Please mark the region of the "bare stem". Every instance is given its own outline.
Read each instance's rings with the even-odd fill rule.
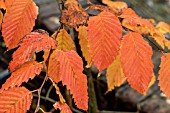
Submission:
[[[46,75],[43,82],[38,90],[38,100],[36,109],[34,113],[37,113],[38,112],[40,108],[40,104],[41,92],[44,85],[48,77],[47,74]]]
[[[53,88],[53,86],[54,88],[53,83],[48,90],[46,96],[46,98],[49,98],[49,96],[51,92],[51,91]]]
[[[40,96],[41,99],[46,100],[52,103],[55,103],[57,101],[55,100],[54,100],[48,97],[48,98],[44,96]],[[40,97],[36,94],[33,94],[34,97]]]

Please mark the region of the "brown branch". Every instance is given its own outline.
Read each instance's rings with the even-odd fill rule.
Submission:
[[[41,99],[46,100],[52,103],[55,103],[57,101],[50,98],[47,98],[43,96],[40,96]],[[39,95],[35,94],[32,95],[35,97],[39,97]]]
[[[38,101],[37,106],[34,113],[37,113],[38,112],[40,108],[40,104],[41,92],[44,85],[48,77],[47,74],[46,75],[43,82],[40,87],[37,91],[38,91]]]

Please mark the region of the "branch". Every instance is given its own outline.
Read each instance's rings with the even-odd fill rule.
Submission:
[[[55,103],[56,101],[48,97],[48,98],[44,96],[40,96],[41,99],[46,100],[52,103]],[[39,95],[33,93],[34,98],[35,97],[39,97]]]
[[[48,77],[47,74],[46,75],[42,84],[38,90],[37,89],[38,93],[38,101],[36,109],[34,113],[37,113],[38,112],[40,108],[40,104],[41,92],[44,85]]]

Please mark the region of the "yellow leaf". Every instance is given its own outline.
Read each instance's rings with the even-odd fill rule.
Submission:
[[[90,67],[92,64],[92,59],[89,51],[87,37],[87,27],[85,26],[80,26],[78,30],[79,32],[78,39],[79,37],[79,45],[80,43],[82,53],[85,58],[85,59],[87,62],[87,67]]]
[[[164,49],[165,47],[165,45],[169,47],[170,47],[170,45],[166,42],[168,41],[163,34],[156,29],[154,28],[155,29],[151,29],[149,30],[150,34],[157,43]]]
[[[148,89],[155,83],[156,79],[155,75],[153,73],[151,81],[149,84]]]
[[[165,33],[170,33],[170,25],[164,22],[159,22],[156,27],[160,32],[164,34]]]
[[[74,50],[75,48],[74,43],[71,37],[67,32],[65,29],[61,29],[58,34],[56,31],[52,36],[54,39],[55,37],[58,43],[57,49],[62,50]]]
[[[156,80],[156,77],[153,72],[152,77],[152,78],[148,86],[148,89],[142,94],[146,95],[147,92],[150,87],[154,84]]]
[[[117,56],[113,63],[108,67],[106,75],[108,87],[107,93],[108,92],[114,89],[114,87],[116,87],[117,85],[117,87],[123,84],[126,79],[121,66],[120,59],[120,55],[117,55]]]

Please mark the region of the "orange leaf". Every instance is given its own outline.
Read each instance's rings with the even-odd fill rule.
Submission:
[[[12,5],[14,1],[15,0],[5,0],[5,5],[7,10],[8,12],[8,10]]]
[[[150,33],[150,34],[157,43],[164,49],[164,45],[166,41],[165,37],[155,28],[149,20],[143,19],[136,14],[131,8],[128,8],[127,10],[126,8],[120,16],[121,18],[125,18],[126,20],[124,21],[128,22],[128,24],[123,23],[123,27],[124,26],[134,31],[144,34]]]
[[[4,20],[2,26],[2,34],[4,38],[4,40],[8,49],[12,49],[18,46],[18,42],[19,43],[21,38],[22,38],[32,30],[35,23],[35,19],[36,19],[38,13],[38,9],[35,4],[32,0],[14,0],[12,6],[8,8],[8,10],[4,17]]]
[[[106,77],[107,79],[108,88],[107,92],[108,92],[114,89],[114,87],[122,85],[125,81],[126,79],[121,66],[120,60],[120,56],[118,54],[116,58],[114,61],[107,69]]]
[[[67,104],[65,103],[63,103],[57,102],[53,105],[55,109],[59,109],[61,112],[62,113],[72,113],[72,112]]]
[[[130,23],[128,19],[123,19],[122,23],[122,27],[123,26],[133,31],[137,32],[141,34],[149,34],[148,28],[147,30],[145,27],[139,26],[135,26]]]
[[[55,87],[56,91],[56,92],[59,96],[59,99],[62,104],[66,102],[61,93],[58,86],[53,82],[53,86]]]
[[[167,40],[163,34],[156,29],[153,29],[149,31],[151,36],[152,36],[152,37],[156,42],[156,43],[160,45],[158,46],[161,46],[164,50],[165,45],[169,47],[170,45],[169,46],[169,41]]]
[[[153,27],[153,26],[150,22],[145,19],[143,19],[136,14],[131,8],[128,8],[122,11],[124,12],[118,17],[123,18],[124,18],[128,20],[131,25],[135,26],[139,26],[139,25],[143,27],[146,27],[148,29],[152,29]]]
[[[54,39],[55,37],[58,43],[58,45],[57,49],[64,50],[74,50],[75,48],[74,43],[71,37],[67,32],[65,29],[62,29],[58,32],[60,33],[54,33],[52,36]]]
[[[164,34],[165,33],[170,33],[170,25],[164,22],[159,22],[156,27],[160,32]]]
[[[0,88],[1,93],[2,91],[8,89],[10,87],[12,88],[16,86],[20,86],[23,82],[27,82],[30,78],[32,79],[37,75],[39,75],[43,66],[41,66],[43,65],[35,61],[31,61],[29,62],[24,63],[21,67],[12,73],[12,74],[2,86],[1,90]]]
[[[87,83],[87,76],[82,73],[83,69],[83,64],[82,60],[75,51],[71,50],[72,51],[67,51],[55,50],[52,54],[52,56],[54,55],[55,57],[50,57],[50,59],[54,58],[55,59],[50,61],[58,61],[59,63],[59,75],[54,75],[56,76],[60,76],[63,84],[67,86],[67,89],[69,89],[71,94],[73,94],[73,97],[76,104],[78,108],[85,110],[87,110],[88,106],[88,102]],[[57,63],[55,62],[50,62],[55,64]]]
[[[120,55],[122,67],[127,80],[132,87],[138,91],[138,92],[143,93],[148,89],[148,86],[152,78],[153,68],[152,59],[151,61],[152,53],[152,49],[149,45],[143,38],[139,33],[131,32],[126,35],[125,35],[123,39],[122,44],[120,51]]]
[[[109,12],[102,12],[97,16],[91,17],[88,23],[88,37],[89,49],[94,65],[101,71],[106,68],[112,63],[116,56],[117,56],[122,36],[122,28],[119,19],[113,14]]]
[[[92,61],[89,50],[88,46],[87,35],[87,27],[83,26],[80,26],[78,30],[79,32],[78,39],[79,37],[79,45],[80,43],[82,53],[84,57],[87,62],[87,67],[90,67],[92,65]]]
[[[33,97],[29,90],[28,90],[24,87],[15,87],[17,88],[12,88],[8,90],[7,90],[0,94],[0,113],[26,113],[27,111],[28,110],[29,110],[32,100]]]
[[[4,1],[0,1],[0,9],[2,9],[6,10],[6,7]]]
[[[44,62],[46,62],[47,61],[50,54],[50,49],[45,49],[44,52],[43,59],[44,57]]]
[[[1,10],[0,13],[0,30],[1,28],[1,27],[3,19],[3,14]]]
[[[25,62],[33,60],[34,55],[35,51],[36,53],[46,49],[52,49],[50,48],[55,49],[56,47],[56,41],[54,39],[50,38],[48,34],[44,33],[32,32],[28,35],[26,35],[26,36],[22,41],[22,43],[21,43],[19,48],[15,51],[12,57],[13,57],[13,60],[10,62],[9,67],[10,71],[13,71],[18,68]]]
[[[170,53],[166,53],[162,56],[161,61],[159,73],[159,78],[158,76],[159,84],[160,88],[167,97],[170,98],[170,76],[169,78],[170,72],[170,64],[169,66],[170,62]]]
[[[116,10],[120,12],[124,9],[128,8],[127,4],[125,2],[117,1],[106,0],[102,0],[103,3],[108,5],[111,9]]]
[[[60,81],[61,81],[61,76],[59,72],[60,70],[59,71],[60,67],[60,64],[56,57],[57,57],[57,52],[53,52],[50,56],[48,67],[48,75],[51,79],[57,83]]]

